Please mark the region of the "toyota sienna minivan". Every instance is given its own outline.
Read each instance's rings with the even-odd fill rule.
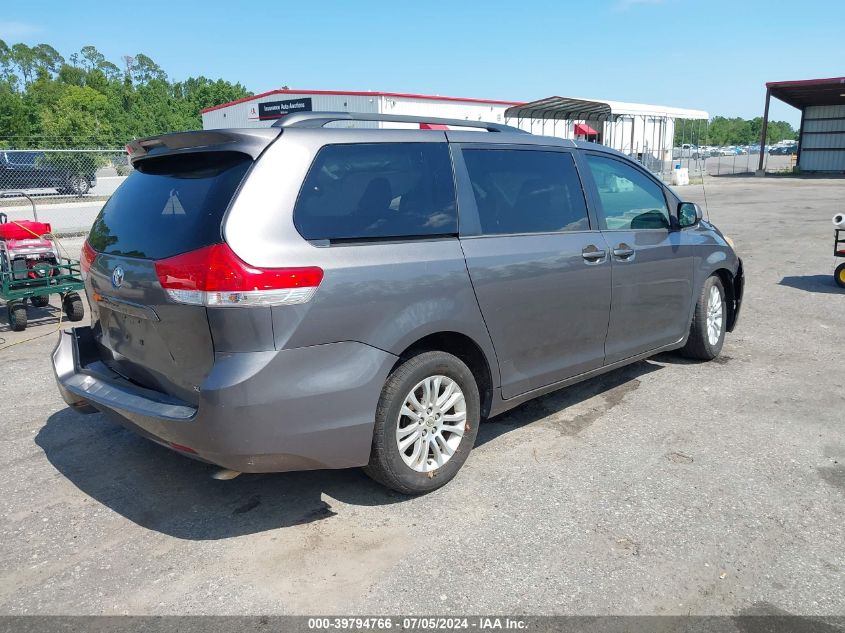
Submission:
[[[400,116],[314,112],[288,115],[271,128],[214,130],[170,134],[131,142],[133,172],[105,204],[83,247],[82,263],[93,325],[63,331],[52,359],[63,400],[80,411],[101,411],[139,434],[186,455],[239,473],[361,467],[380,483],[408,495],[431,491],[451,480],[469,456],[481,422],[527,400],[670,349],[703,361],[716,357],[737,321],[744,287],[743,267],[728,238],[641,166],[620,153],[600,145],[532,135],[504,125]],[[338,121],[401,122],[402,129],[336,127]],[[417,129],[423,121],[449,129]]]

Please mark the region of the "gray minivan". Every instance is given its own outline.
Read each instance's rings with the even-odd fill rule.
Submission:
[[[716,357],[738,318],[744,286],[742,264],[727,238],[639,164],[604,146],[528,134],[505,125],[401,116],[314,112],[288,115],[272,128],[198,131],[165,135],[131,142],[132,173],[102,208],[82,251],[93,325],[63,331],[52,359],[64,401],[80,411],[102,411],[135,432],[184,454],[240,473],[360,467],[378,481],[407,495],[428,492],[450,481],[468,457],[481,421],[540,395],[670,349],[704,361]],[[339,128],[351,121],[442,124],[450,129]]]

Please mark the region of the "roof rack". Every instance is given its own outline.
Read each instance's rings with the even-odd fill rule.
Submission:
[[[458,127],[480,128],[490,132],[528,133],[526,131],[511,126],[489,122],[406,115],[379,114],[348,112],[300,112],[287,115],[275,122],[272,127],[291,128],[320,128],[331,122],[342,121],[358,121],[412,123],[425,123]]]

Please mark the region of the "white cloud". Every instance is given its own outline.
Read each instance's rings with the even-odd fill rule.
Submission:
[[[41,31],[40,27],[30,23],[14,21],[0,21],[0,39],[4,40],[8,43],[15,43],[20,40],[24,39]]]

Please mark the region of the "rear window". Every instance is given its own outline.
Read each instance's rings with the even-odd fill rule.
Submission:
[[[445,143],[375,143],[366,144],[328,145],[320,150],[306,178],[294,211],[294,221],[301,235],[308,240],[350,240],[431,236],[457,233],[457,221],[454,184],[448,148]]]
[[[91,230],[88,241],[95,250],[111,254],[148,259],[162,259],[221,241],[222,216],[252,162],[249,156],[234,152],[207,152],[142,160],[103,207]]]

